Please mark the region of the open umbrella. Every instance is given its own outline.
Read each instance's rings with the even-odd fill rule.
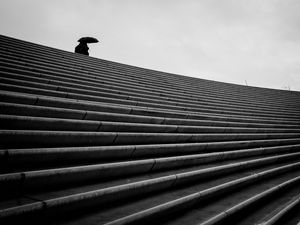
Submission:
[[[78,42],[89,43],[95,43],[99,42],[96,38],[92,37],[83,37],[79,39]]]

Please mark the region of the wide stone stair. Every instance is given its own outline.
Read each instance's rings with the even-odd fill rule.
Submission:
[[[72,53],[23,41],[0,35],[0,224],[207,224],[297,224],[300,218],[300,92],[251,87],[194,78],[146,69]]]

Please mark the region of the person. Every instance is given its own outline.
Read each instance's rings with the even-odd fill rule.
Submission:
[[[89,55],[89,51],[88,53],[89,48],[86,42],[80,42],[75,48],[75,53],[83,54],[85,55]]]

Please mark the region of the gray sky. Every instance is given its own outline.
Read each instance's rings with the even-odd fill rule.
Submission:
[[[78,39],[83,36],[93,36],[99,39],[100,43],[90,45],[90,56],[153,69],[207,79],[239,84],[272,88],[283,89],[300,90],[300,0],[294,0],[84,0],[0,0],[0,33],[9,36],[73,52]]]

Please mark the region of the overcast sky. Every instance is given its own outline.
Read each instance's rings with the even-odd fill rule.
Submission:
[[[294,0],[46,0],[0,0],[0,33],[9,36],[73,52],[78,39],[83,36],[93,36],[99,39],[100,43],[90,45],[90,56],[153,69],[207,79],[252,86],[256,86],[283,89],[300,90],[300,0]]]

